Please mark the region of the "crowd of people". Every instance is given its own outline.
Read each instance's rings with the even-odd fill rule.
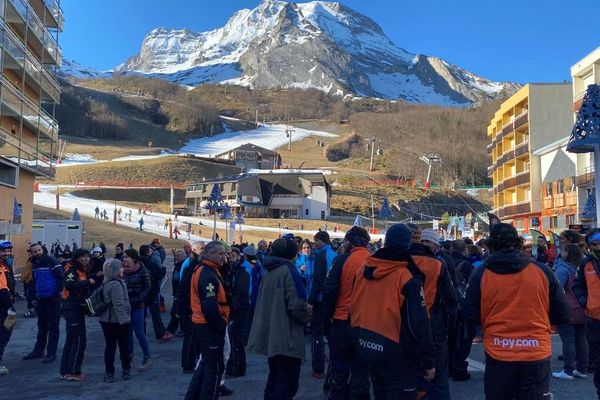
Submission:
[[[105,339],[105,383],[115,382],[115,357],[118,348],[123,381],[130,379],[136,357],[134,347],[137,340],[142,354],[137,370],[142,373],[152,368],[151,346],[144,327],[148,315],[158,344],[182,336],[180,362],[182,373],[191,375],[185,399],[210,399],[233,394],[224,381],[247,374],[246,351],[267,356],[269,369],[264,399],[292,399],[297,394],[306,338],[311,342],[312,376],[323,381],[323,391],[329,399],[369,399],[372,392],[376,399],[450,399],[449,380],[462,381],[470,379],[467,360],[474,342],[483,342],[486,356],[484,387],[486,399],[551,399],[550,379],[588,379],[588,372],[594,372],[595,387],[600,389],[600,230],[592,230],[584,237],[575,231],[564,231],[554,249],[540,236],[535,245],[526,243],[511,224],[493,224],[489,238],[475,243],[468,239],[442,240],[436,231],[411,224],[390,225],[383,241],[373,243],[366,229],[351,227],[342,241],[332,240],[325,230],[307,239],[288,234],[274,241],[231,246],[221,241],[186,243],[182,249],[174,249],[171,288],[173,303],[167,325],[162,320],[167,255],[158,238],[135,249],[117,243],[114,257],[106,259],[106,246],[94,246],[91,252],[79,247],[58,259],[40,243],[30,245],[30,257],[21,277],[38,322],[37,338],[32,351],[22,359],[53,363],[57,356],[61,314],[65,321],[66,337],[60,364],[60,378],[69,381],[86,380],[82,367],[86,346],[86,317],[91,299],[101,298],[104,306],[96,313]],[[13,304],[16,291],[11,262],[11,242],[0,242],[0,361],[10,337],[16,314]],[[552,329],[557,329],[563,343],[563,370],[550,372]],[[0,375],[9,371],[0,365]]]

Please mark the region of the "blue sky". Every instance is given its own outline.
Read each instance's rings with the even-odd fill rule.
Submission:
[[[559,82],[570,79],[569,67],[600,45],[600,31],[596,22],[582,20],[587,16],[597,19],[600,12],[600,0],[506,0],[502,2],[489,0],[347,0],[342,3],[370,17],[377,22],[395,44],[411,52],[437,56],[477,74],[498,81],[537,82]],[[65,57],[98,69],[110,69],[138,52],[144,36],[152,29],[160,26],[204,31],[221,27],[237,9],[252,8],[259,4],[258,0],[61,0],[66,19],[65,30],[59,40]]]

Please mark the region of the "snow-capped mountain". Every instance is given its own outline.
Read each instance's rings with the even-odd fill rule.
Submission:
[[[74,60],[64,59],[62,61],[61,67],[59,70],[58,75],[64,77],[72,77],[82,79],[90,79],[107,78],[112,76],[112,71],[99,71],[89,67],[84,66]]]
[[[199,33],[185,29],[179,30],[155,29],[145,37],[140,52],[115,68],[115,72],[143,74],[190,86],[212,83],[245,85],[255,88],[290,87],[303,88],[316,88],[332,94],[399,99],[410,102],[449,105],[465,105],[512,93],[519,88],[518,84],[494,82],[473,74],[438,58],[411,53],[395,45],[385,34],[379,25],[371,19],[339,3],[316,1],[305,3],[291,3],[275,0],[264,0],[255,8],[238,10],[223,27],[212,31]]]

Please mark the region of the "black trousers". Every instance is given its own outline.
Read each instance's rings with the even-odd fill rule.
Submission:
[[[78,375],[81,374],[81,368],[87,343],[86,340],[86,334],[85,315],[83,308],[68,310],[62,312],[66,322],[66,338],[63,350],[60,373],[61,375],[70,374]]]
[[[549,388],[550,380],[550,359],[532,362],[508,362],[496,360],[486,354],[486,366],[484,380],[485,392],[486,400],[549,400],[551,396]]]
[[[170,319],[166,329],[170,332],[174,334],[176,333],[177,329],[180,325],[180,318],[177,317],[174,306],[172,306],[171,309],[170,315]]]
[[[334,319],[330,327],[329,332],[330,368],[329,375],[330,389],[329,400],[354,400],[369,399],[370,385],[368,374],[368,362],[358,354],[356,339],[351,333],[348,321],[338,320]]]
[[[122,369],[123,371],[130,370],[130,366],[131,358],[129,354],[128,343],[128,337],[130,328],[129,323],[121,325],[117,323],[112,323],[100,322],[105,339],[105,349],[104,353],[105,371],[108,374],[114,374],[115,370],[114,364],[117,346],[118,346]]]
[[[586,332],[587,339],[588,343],[590,361],[592,365],[594,372],[594,385],[596,389],[599,400],[600,398],[600,321],[594,320],[589,319],[587,323]]]
[[[152,319],[153,328],[155,333],[156,339],[159,339],[163,337],[166,331],[160,312],[160,299],[159,292],[155,294],[151,294],[146,303],[147,305],[146,311],[150,312]]]
[[[245,375],[247,366],[246,359],[246,355],[244,343],[244,331],[248,315],[247,311],[237,312],[233,317],[228,329],[229,337],[231,345],[231,352],[227,362],[226,371],[227,375],[232,376],[241,376]]]
[[[298,390],[300,373],[302,360],[299,358],[288,357],[288,356],[280,355],[268,358],[269,372],[268,378],[264,393],[264,400],[290,400],[294,398]]]
[[[34,348],[34,352],[43,354],[46,349],[46,355],[55,355],[57,351],[57,347],[60,335],[59,331],[60,319],[60,298],[41,299],[37,300],[37,324],[38,330],[36,343]]]
[[[312,369],[314,373],[321,374],[325,373],[325,356],[324,333],[324,319],[323,315],[322,304],[320,302],[313,304],[313,313],[311,318],[312,338],[312,344],[311,348],[312,356]]]
[[[5,349],[9,341],[12,334],[12,328],[8,330],[4,328],[3,324],[7,316],[7,310],[0,310],[0,361],[2,360]]]
[[[201,353],[201,359],[196,367],[185,396],[185,400],[213,400],[217,398],[217,390],[219,383],[219,375],[222,370],[223,357],[224,337],[225,332],[216,332],[205,324],[204,325],[193,324],[194,338]]]
[[[450,377],[465,375],[468,374],[468,363],[466,360],[470,353],[473,339],[475,336],[475,328],[471,325],[464,322],[459,322],[455,328],[449,331],[448,340],[449,370]]]
[[[393,360],[381,362],[369,362],[369,373],[373,390],[375,400],[416,400],[418,392],[418,383],[420,372],[416,365],[412,365],[405,357]]]
[[[183,370],[188,372],[194,370],[196,365],[199,354],[199,352],[193,336],[193,323],[189,317],[184,317],[180,319],[182,329],[184,333],[181,356],[181,365]]]
[[[449,376],[448,355],[448,346],[447,339],[445,336],[437,339],[435,345],[435,368],[436,370],[434,379],[430,382],[426,382],[423,378],[422,383],[427,395],[426,399],[437,400],[450,400]]]

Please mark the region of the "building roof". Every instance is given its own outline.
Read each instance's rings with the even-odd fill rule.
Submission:
[[[255,145],[251,143],[247,143],[233,149],[223,152],[219,154],[215,155],[215,158],[218,158],[227,154],[238,150],[252,151],[253,150],[258,152],[262,154],[262,156],[274,156],[278,153],[277,152]]]

